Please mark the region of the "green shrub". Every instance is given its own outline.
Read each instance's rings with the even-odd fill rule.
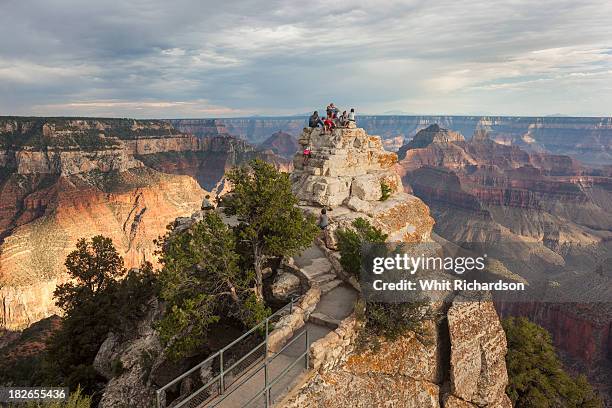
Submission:
[[[381,194],[380,201],[385,201],[390,197],[392,192],[392,188],[384,181],[381,181],[380,186],[381,184]]]
[[[433,317],[430,307],[426,301],[418,302],[389,303],[373,302],[361,300],[357,302],[355,309],[356,316],[359,321],[363,322],[363,326],[357,338],[357,348],[362,350],[366,349],[370,349],[375,351],[379,349],[381,339],[393,341],[411,331],[415,333],[421,342],[425,343],[431,341],[430,334],[424,331],[422,322]]]
[[[502,321],[508,344],[508,352],[506,356],[506,361],[509,378],[508,386],[506,391],[512,401],[514,406],[524,408],[600,408],[604,405],[584,376],[573,378],[566,373],[552,343],[550,335],[546,330],[523,317],[518,318],[510,317]]]
[[[366,220],[362,218],[356,218],[352,224],[352,228],[338,230],[336,234],[341,257],[340,262],[344,270],[359,279],[362,260],[362,248],[365,243],[384,244],[388,236],[379,229],[374,227]]]

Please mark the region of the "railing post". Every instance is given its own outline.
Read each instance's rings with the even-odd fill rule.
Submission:
[[[268,355],[268,346],[269,328],[269,318],[266,318],[265,325],[265,349],[264,358],[267,359]]]
[[[220,394],[223,394],[225,390],[224,389],[224,369],[223,354],[223,350],[221,350],[220,355]]]
[[[161,390],[157,390],[156,393],[156,400],[157,408],[162,408],[161,397]]]
[[[268,362],[267,355],[264,364],[264,369],[265,385],[264,383],[265,389],[264,393],[265,399],[265,408],[269,408],[270,404],[269,386],[268,388],[269,381],[268,366]]]
[[[305,369],[308,370],[309,368],[309,340],[308,329],[306,329],[306,334],[305,332],[306,341],[305,339],[306,344],[306,348],[305,365]]]

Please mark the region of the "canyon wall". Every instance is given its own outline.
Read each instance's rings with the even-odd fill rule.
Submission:
[[[155,261],[153,240],[164,233],[167,224],[178,217],[190,214],[199,208],[206,191],[222,190],[224,171],[232,166],[259,157],[277,164],[279,168],[290,169],[289,161],[276,156],[271,152],[258,152],[245,141],[221,134],[202,137],[178,132],[167,122],[123,119],[51,118],[20,118],[6,117],[0,119],[0,304],[0,327],[13,329],[21,328],[58,311],[52,300],[53,287],[66,279],[63,262],[78,240],[100,234],[110,237],[129,267],[137,266],[144,261]]]
[[[448,116],[373,115],[360,115],[357,108],[357,124],[370,134],[380,135],[384,140],[389,142],[387,147],[398,148],[400,140],[408,141],[420,130],[434,124],[462,134],[469,140],[478,129],[484,128],[488,130],[492,139],[505,144],[513,144],[530,151],[540,151],[571,156],[586,163],[608,166],[612,163],[612,118],[606,117],[522,117],[500,116]],[[252,143],[258,144],[277,131],[283,131],[297,137],[306,125],[307,116],[294,116],[292,117],[269,117],[173,120],[169,121],[179,130],[200,135],[228,133],[247,140]]]
[[[563,353],[567,364],[589,374],[590,379],[602,393],[611,395],[612,385],[609,380],[612,352],[609,332],[612,321],[611,303],[599,301],[612,298],[612,277],[606,274],[612,254],[612,214],[608,204],[612,198],[612,178],[598,169],[586,166],[567,156],[527,151],[516,145],[510,146],[495,142],[486,129],[479,129],[469,142],[457,137],[451,141],[443,129],[432,126],[419,132],[411,142],[399,150],[403,157],[397,169],[414,194],[427,203],[436,221],[435,232],[445,240],[460,243],[485,243],[496,247],[499,258],[510,270],[533,284],[543,282],[576,299],[573,303],[546,303],[533,299],[523,299],[519,302],[502,302],[497,305],[503,315],[524,315],[549,330],[556,345]]]

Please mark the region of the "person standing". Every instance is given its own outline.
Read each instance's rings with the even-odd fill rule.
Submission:
[[[321,230],[325,230],[328,227],[329,223],[329,219],[327,213],[327,211],[324,207],[321,211],[321,214],[319,218],[319,222],[318,224]]]

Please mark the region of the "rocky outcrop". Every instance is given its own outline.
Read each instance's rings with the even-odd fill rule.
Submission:
[[[263,150],[271,150],[276,154],[286,158],[291,158],[295,153],[298,149],[299,146],[295,137],[288,133],[280,131],[274,133],[267,139],[259,145],[259,148]]]
[[[506,337],[491,299],[475,299],[459,296],[453,300],[453,304],[447,312],[448,326],[451,347],[450,368],[451,394],[455,397],[479,407],[506,407],[511,408],[512,404],[505,391],[508,380],[505,358],[507,348]]]
[[[332,222],[329,231],[330,237],[336,228],[350,226],[353,220],[359,217],[366,219],[389,235],[390,240],[409,242],[428,239],[433,223],[427,207],[417,198],[403,192],[402,184],[394,169],[398,155],[384,150],[379,136],[370,136],[361,128],[335,129],[331,135],[325,134],[319,129],[305,128],[299,140],[301,147],[309,147],[312,153],[310,158],[305,158],[300,151],[294,156],[294,170],[292,174],[293,190],[303,206],[317,215],[322,206],[331,209],[328,214]],[[383,197],[383,188],[387,188],[388,196]],[[328,243],[332,248],[335,244],[330,240]]]
[[[465,141],[465,138],[459,133],[447,129],[441,128],[437,123],[419,131],[410,142],[401,147],[398,151],[398,156],[400,160],[404,158],[408,150],[413,149],[426,147],[433,143],[440,144]]]
[[[355,343],[361,326],[354,316],[345,319],[338,329],[312,345],[311,351],[314,374],[284,402],[287,408],[320,407],[371,406],[394,406],[411,408],[432,407],[458,408],[463,407],[512,407],[511,401],[505,393],[508,378],[505,364],[506,338],[491,300],[468,300],[460,295],[454,299],[444,319],[425,321],[421,335],[410,332],[392,341],[381,339],[380,348],[375,350],[356,350]]]
[[[313,372],[301,387],[288,397],[282,406],[293,408],[312,407],[378,406],[425,407],[455,406],[510,407],[510,401],[504,393],[507,382],[505,362],[506,346],[505,335],[491,302],[468,302],[459,296],[450,306],[439,303],[432,305],[444,318],[423,321],[423,333],[408,332],[394,340],[378,339],[379,347],[375,349],[360,347],[358,341],[363,323],[353,314],[341,321],[336,328],[310,346],[310,360]],[[397,155],[384,151],[379,137],[368,135],[362,128],[336,129],[331,135],[322,134],[320,130],[306,128],[298,141],[312,150],[312,156],[305,159],[300,152],[294,158],[295,171],[292,175],[294,190],[305,210],[317,213],[321,207],[327,208],[330,215],[330,224],[321,243],[323,251],[340,277],[359,287],[357,282],[344,276],[335,251],[334,230],[350,227],[352,220],[362,217],[388,234],[390,242],[430,242],[433,223],[427,207],[419,199],[406,193],[393,171]],[[390,187],[388,197],[381,197],[383,183]]]
[[[93,365],[95,370],[108,380],[99,403],[99,408],[127,406],[138,408],[147,408],[153,406],[155,402],[155,387],[151,381],[152,373],[163,360],[161,343],[153,323],[159,317],[160,309],[156,299],[152,299],[147,306],[147,315],[131,330],[119,336],[113,333],[109,334],[101,346],[95,358]]]

